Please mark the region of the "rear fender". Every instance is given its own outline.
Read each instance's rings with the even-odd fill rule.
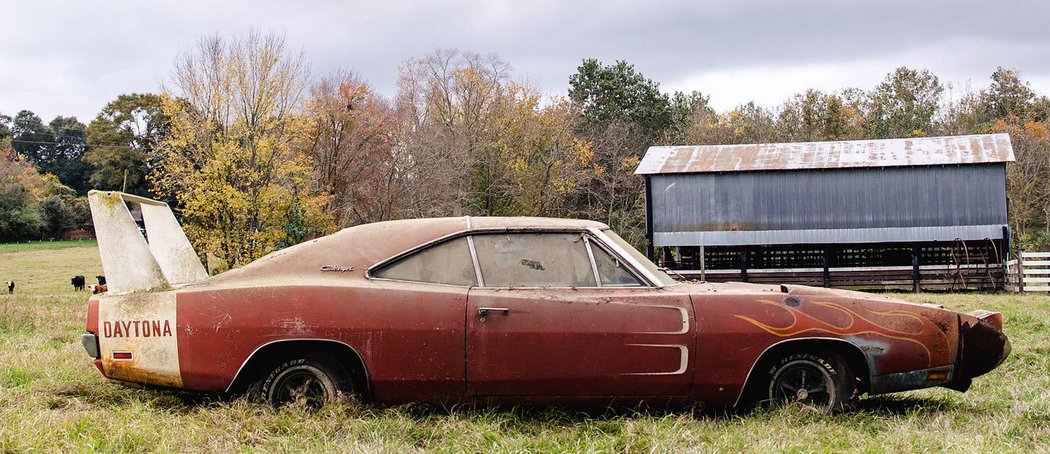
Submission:
[[[264,374],[267,367],[288,360],[287,355],[293,351],[298,353],[313,352],[323,352],[332,355],[337,362],[348,369],[357,391],[364,398],[371,396],[371,384],[369,379],[370,375],[362,357],[355,348],[344,342],[332,339],[310,338],[293,338],[271,341],[259,346],[244,360],[225,391],[230,392],[238,392],[246,390],[254,380],[262,378],[259,374]]]

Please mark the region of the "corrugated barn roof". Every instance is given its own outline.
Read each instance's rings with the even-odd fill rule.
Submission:
[[[870,140],[733,145],[657,146],[650,147],[635,172],[640,175],[686,173],[762,171],[779,170],[855,168],[944,165],[1010,162],[1015,160],[1010,139],[1007,134],[978,135]]]

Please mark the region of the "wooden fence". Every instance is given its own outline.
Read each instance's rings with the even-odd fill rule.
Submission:
[[[790,284],[862,290],[907,292],[912,291],[947,291],[976,290],[991,291],[1002,290],[1006,278],[1002,264],[967,264],[963,265],[923,265],[919,267],[905,266],[881,266],[823,269],[819,268],[767,269],[748,269],[745,277],[740,270],[676,270],[670,274],[677,278],[704,280],[710,282],[744,282],[767,284]]]
[[[1019,258],[1007,262],[1007,280],[1006,289],[1015,292],[1050,292],[1050,252],[1021,252]]]

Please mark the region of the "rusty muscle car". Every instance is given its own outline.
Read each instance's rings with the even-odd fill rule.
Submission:
[[[601,222],[539,218],[465,217],[392,221],[356,226],[270,254],[246,266],[209,277],[166,204],[125,194],[93,191],[89,197],[110,292],[90,297],[83,345],[104,377],[121,382],[205,391],[251,393],[275,405],[299,400],[315,406],[344,395],[383,404],[422,402],[607,406],[632,405],[729,407],[760,402],[801,403],[827,410],[849,409],[859,396],[939,386],[965,392],[974,378],[999,366],[1010,350],[1000,314],[984,311],[962,314],[933,305],[856,292],[789,285],[722,284],[675,281]],[[143,212],[145,237],[129,215],[129,203]]]

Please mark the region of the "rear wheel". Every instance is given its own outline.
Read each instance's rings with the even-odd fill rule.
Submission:
[[[847,410],[853,407],[856,391],[856,379],[846,363],[838,355],[823,353],[799,353],[784,356],[770,371],[767,399],[775,406],[795,404],[811,407],[822,411],[831,412]]]
[[[275,407],[296,403],[312,408],[319,408],[344,396],[353,396],[352,383],[345,368],[324,356],[311,356],[309,357],[293,359],[282,363],[271,370],[264,380],[257,384],[258,396]]]

